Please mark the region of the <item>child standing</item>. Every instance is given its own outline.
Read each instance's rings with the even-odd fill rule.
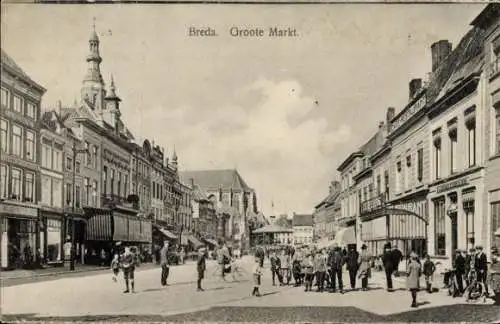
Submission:
[[[261,282],[262,271],[262,267],[260,265],[260,259],[256,258],[255,261],[255,265],[253,270],[253,274],[254,286],[252,293],[252,297],[253,296],[261,297],[260,293],[259,289]]]
[[[436,269],[436,267],[434,263],[430,260],[430,256],[426,254],[426,258],[423,267],[423,272],[425,279],[426,285],[426,289],[428,293],[432,293],[432,291],[433,275]]]
[[[119,272],[120,265],[119,261],[119,257],[118,254],[115,254],[111,263],[111,269],[113,273],[112,279],[116,284],[117,280],[117,276]]]

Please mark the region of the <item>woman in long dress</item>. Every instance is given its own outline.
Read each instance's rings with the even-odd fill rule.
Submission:
[[[410,256],[410,261],[408,265],[407,274],[407,288],[411,291],[412,301],[411,307],[417,307],[417,293],[420,287],[421,266],[418,261],[418,257],[413,251]]]
[[[367,291],[368,289],[368,278],[370,277],[371,273],[371,263],[372,257],[371,253],[367,250],[367,248],[366,244],[363,244],[361,248],[361,252],[358,258],[359,267],[359,271],[358,275],[361,280],[362,286],[362,291]]]

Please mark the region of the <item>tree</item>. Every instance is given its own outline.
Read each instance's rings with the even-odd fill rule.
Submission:
[[[277,219],[275,223],[278,226],[286,228],[290,228],[292,227],[289,221],[288,222],[288,217],[285,215],[280,215]]]

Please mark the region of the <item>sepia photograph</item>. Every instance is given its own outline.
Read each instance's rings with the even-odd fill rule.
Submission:
[[[251,322],[268,323],[459,322],[500,323],[500,3],[457,3],[223,3],[97,1],[1,1],[0,209],[0,321],[5,322]]]

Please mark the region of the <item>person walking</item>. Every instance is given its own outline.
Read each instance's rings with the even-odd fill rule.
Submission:
[[[372,256],[368,250],[366,244],[363,244],[361,248],[361,252],[358,259],[359,269],[359,276],[361,280],[362,288],[363,292],[368,290],[368,278],[370,277],[371,271],[371,264]]]
[[[169,262],[168,258],[169,250],[169,243],[165,239],[163,247],[160,250],[159,254],[161,267],[161,285],[163,286],[167,286],[167,282],[169,274]]]
[[[410,261],[408,265],[407,274],[407,288],[410,290],[412,299],[411,307],[417,307],[417,293],[420,287],[420,283],[421,269],[420,263],[418,261],[418,257],[413,251],[410,256]]]
[[[476,249],[477,253],[476,251],[474,266],[475,270],[477,274],[477,281],[483,284],[484,286],[486,296],[489,296],[487,279],[488,267],[486,254],[483,251],[483,247],[481,246],[477,246]]]
[[[133,252],[131,251],[129,247],[125,247],[125,252],[121,255],[120,262],[122,269],[123,269],[126,289],[125,289],[124,293],[135,292],[135,281],[134,283],[135,275],[135,270],[137,259]]]
[[[436,269],[434,262],[432,262],[429,255],[426,255],[426,257],[425,261],[423,265],[423,272],[425,279],[426,285],[426,289],[428,293],[432,293],[433,276]]]
[[[394,255],[391,248],[391,244],[387,243],[384,248],[384,253],[382,257],[382,260],[385,272],[386,278],[387,291],[392,293],[393,289],[392,275],[395,269],[395,266]]]
[[[350,286],[352,290],[355,290],[356,284],[356,278],[359,267],[358,258],[359,260],[359,254],[354,247],[351,246],[347,254],[347,269],[349,273],[350,282]]]
[[[197,271],[198,275],[197,284],[197,291],[204,291],[204,290],[201,286],[202,279],[204,279],[204,274],[206,270],[206,261],[207,253],[205,249],[200,247],[199,251],[197,263]]]
[[[328,262],[331,270],[331,276],[332,292],[336,292],[336,282],[338,279],[338,285],[340,293],[344,294],[343,287],[342,269],[344,264],[344,257],[342,251],[340,247],[335,247],[330,254]]]

